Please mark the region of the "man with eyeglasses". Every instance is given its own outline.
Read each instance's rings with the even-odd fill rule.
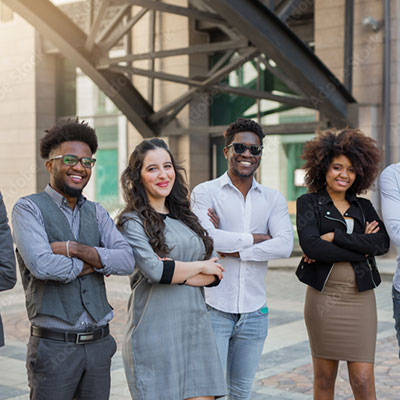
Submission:
[[[22,280],[25,292],[27,312],[32,326],[28,346],[26,363],[32,399],[70,400],[75,399],[108,399],[110,391],[110,374],[111,358],[116,350],[116,342],[109,333],[109,323],[113,316],[113,311],[107,300],[103,275],[127,275],[133,272],[134,258],[131,249],[115,226],[107,211],[99,204],[87,200],[81,193],[89,180],[96,160],[92,157],[98,146],[95,129],[77,121],[61,121],[46,133],[40,143],[40,152],[50,176],[50,182],[43,192],[20,198],[13,209],[13,228]]]
[[[228,162],[228,171],[219,178],[198,185],[192,192],[192,205],[203,226],[213,238],[215,249],[221,257],[221,263],[225,269],[224,277],[218,287],[205,289],[207,305],[216,338],[219,353],[226,375],[230,400],[248,400],[251,396],[251,388],[268,330],[268,309],[266,301],[265,282],[268,260],[289,257],[293,246],[293,232],[286,201],[279,192],[261,185],[254,179],[254,175],[260,164],[264,134],[260,125],[250,119],[239,119],[228,127],[225,133],[225,142],[224,155]]]

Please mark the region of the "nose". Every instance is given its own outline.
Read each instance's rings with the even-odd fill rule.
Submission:
[[[163,178],[166,177],[167,173],[166,175],[166,170],[163,168],[161,168],[159,173],[159,177]]]

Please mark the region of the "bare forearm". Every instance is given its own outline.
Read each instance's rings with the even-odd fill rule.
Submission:
[[[189,280],[202,272],[203,268],[201,261],[187,262],[175,261],[175,268],[171,284],[181,283]]]
[[[198,274],[191,278],[190,278],[186,281],[186,285],[197,287],[205,286],[209,285],[215,281],[216,277],[215,276],[200,274]]]
[[[78,258],[93,267],[99,269],[103,268],[100,258],[95,248],[76,242],[69,242],[69,253],[70,257],[74,257]]]
[[[257,234],[252,234],[253,236],[253,243],[255,244],[260,243],[264,241],[272,239],[272,237],[270,235],[266,234],[259,234],[255,233]]]

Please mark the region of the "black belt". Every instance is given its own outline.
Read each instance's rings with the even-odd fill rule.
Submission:
[[[77,344],[83,344],[90,343],[103,338],[110,334],[108,323],[105,327],[95,329],[90,331],[82,332],[76,332],[53,330],[39,327],[31,326],[31,336],[42,338],[68,342],[73,342]]]

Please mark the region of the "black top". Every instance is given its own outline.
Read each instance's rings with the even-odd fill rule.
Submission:
[[[374,262],[373,256],[386,253],[389,248],[389,238],[383,223],[368,199],[356,197],[350,190],[346,194],[346,198],[351,205],[344,215],[354,219],[354,228],[351,234],[346,233],[347,227],[344,218],[335,206],[327,191],[324,189],[317,193],[305,194],[297,199],[297,229],[301,248],[308,257],[317,260],[308,267],[308,273],[300,280],[319,290],[322,290],[334,262],[351,262],[356,274],[357,285],[360,291],[372,289],[380,283],[379,273],[372,271]],[[379,223],[379,231],[374,234],[365,234],[365,223],[375,221]],[[321,239],[320,236],[329,232],[334,232],[334,239],[332,243]]]

